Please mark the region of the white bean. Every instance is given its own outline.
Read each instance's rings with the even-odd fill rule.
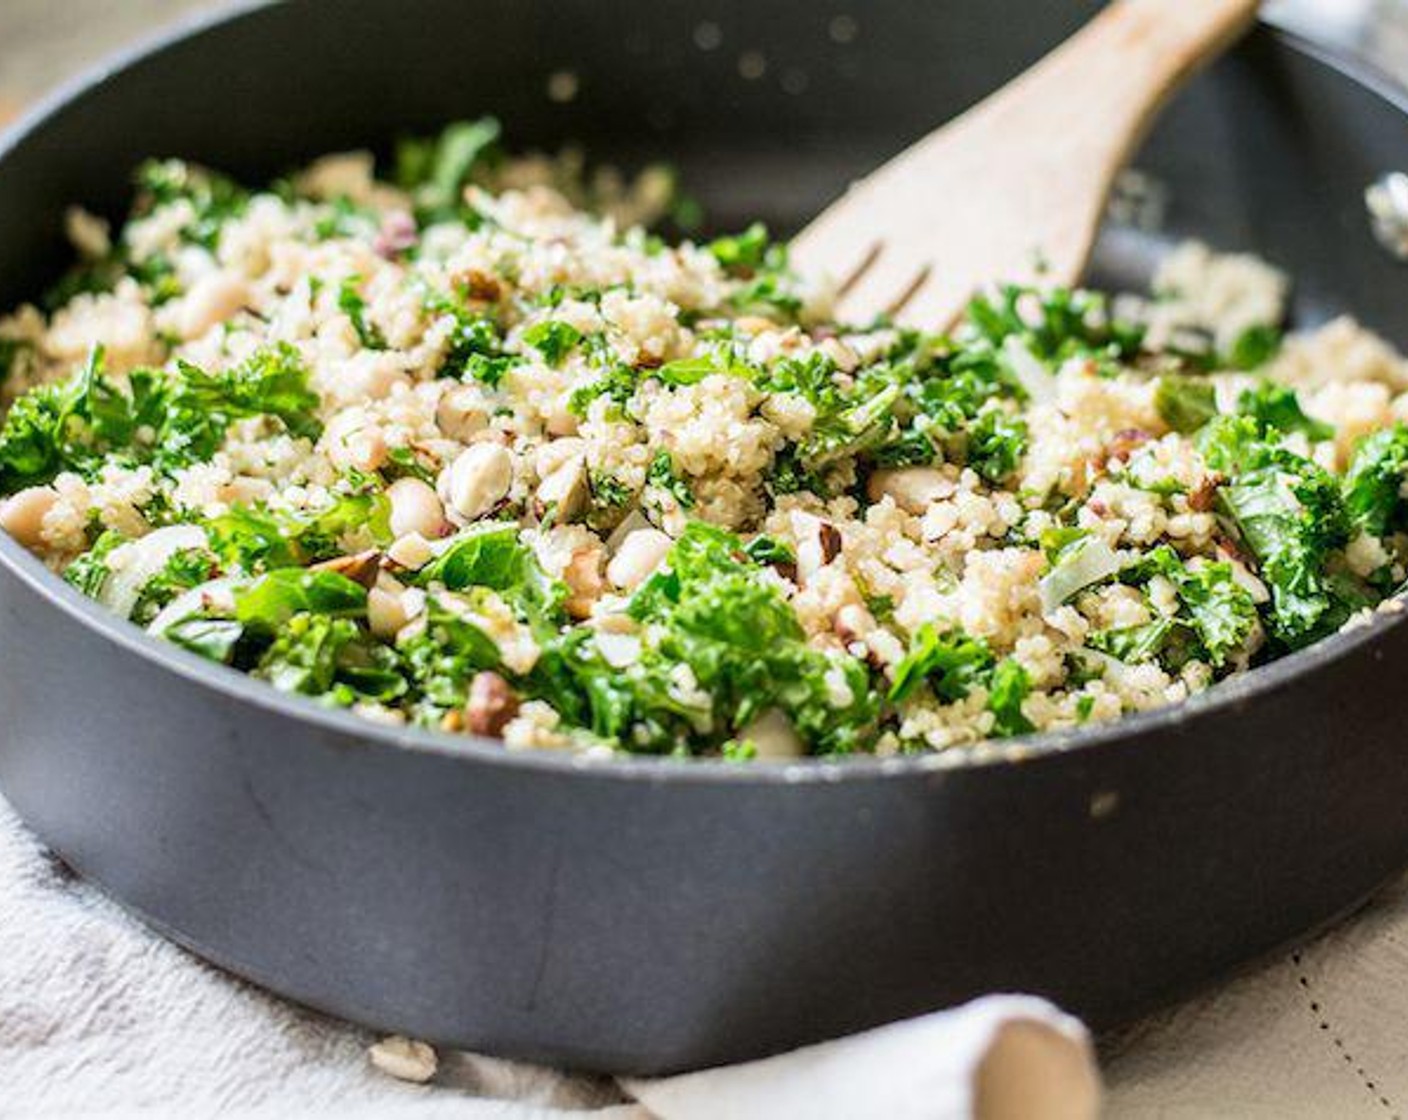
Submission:
[[[437,406],[436,418],[439,429],[449,438],[464,442],[487,426],[488,418],[481,395],[475,388],[468,386],[457,386],[445,391]]]
[[[607,567],[607,577],[616,588],[633,589],[646,579],[664,559],[673,543],[670,537],[658,529],[648,528],[633,531],[624,539]]]
[[[917,466],[875,471],[868,481],[867,492],[872,501],[879,501],[887,495],[902,509],[913,514],[923,514],[932,503],[951,497],[956,491],[956,484],[941,471],[932,467]]]
[[[354,469],[369,472],[379,469],[387,460],[387,447],[379,428],[364,414],[354,411],[335,416],[328,424],[323,437],[323,444],[329,458],[335,466],[344,469]]]
[[[400,593],[377,586],[368,591],[367,604],[367,617],[370,630],[377,637],[384,640],[392,640],[401,629],[410,620]]]
[[[192,286],[183,299],[178,320],[178,331],[184,339],[200,338],[215,325],[228,319],[246,305],[250,296],[248,286],[242,278],[228,273],[217,272],[202,277]]]
[[[758,759],[791,759],[801,757],[805,752],[805,745],[786,715],[778,709],[770,708],[738,732],[737,739],[749,741],[755,746]]]
[[[390,507],[390,529],[397,539],[411,533],[417,533],[429,539],[443,535],[445,523],[443,506],[434,489],[423,481],[413,478],[402,478],[391,484],[387,491]]]
[[[485,442],[474,445],[463,452],[449,468],[447,492],[450,504],[462,517],[472,521],[490,512],[508,493],[513,477],[513,460],[508,450],[498,443]]]
[[[42,526],[45,515],[51,510],[58,499],[57,493],[50,487],[32,487],[18,492],[0,505],[0,527],[24,547],[35,550],[42,545]]]

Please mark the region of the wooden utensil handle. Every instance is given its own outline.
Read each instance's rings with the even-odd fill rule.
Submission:
[[[1255,21],[1259,0],[1116,0],[1088,25],[988,103],[994,111],[1019,117],[1030,126],[1057,128],[1045,138],[1064,146],[1068,160],[1078,153],[1123,163],[1158,109],[1205,60],[1215,57]]]
[[[1067,182],[1090,183],[1090,177],[1110,177],[1126,162],[1162,104],[1202,62],[1215,56],[1254,23],[1259,0],[1115,0],[1085,27],[1019,77],[947,128],[912,148],[905,158],[922,165],[931,150],[935,159],[948,158],[953,149],[955,130],[982,130],[986,162],[995,167],[1017,159],[1028,165],[1046,163]]]

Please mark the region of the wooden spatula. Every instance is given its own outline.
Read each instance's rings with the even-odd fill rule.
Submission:
[[[840,286],[839,317],[864,323],[885,312],[906,323],[937,329],[952,324],[975,291],[995,282],[1040,279],[1052,283],[1075,284],[1084,270],[1113,183],[1165,100],[1201,65],[1229,46],[1254,21],[1258,0],[1116,0],[1080,32],[1011,83],[862,180],[812,222],[792,243],[792,260],[802,272],[833,277]]]

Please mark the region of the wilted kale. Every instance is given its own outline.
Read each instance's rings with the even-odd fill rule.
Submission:
[[[1242,391],[1238,399],[1237,410],[1240,415],[1248,416],[1259,422],[1265,430],[1274,430],[1287,434],[1302,433],[1312,441],[1321,441],[1334,437],[1333,426],[1308,417],[1301,408],[1295,391],[1270,381],[1262,381],[1256,387]]]
[[[1218,490],[1218,508],[1258,562],[1260,574],[1273,592],[1269,628],[1273,636],[1288,648],[1299,648],[1341,625],[1360,604],[1344,582],[1330,578],[1329,566],[1333,555],[1348,541],[1350,524],[1335,478],[1318,465],[1266,439],[1266,426],[1252,416],[1223,417],[1209,424],[1200,435],[1199,447],[1210,466],[1229,475],[1231,480]]]
[[[732,534],[702,523],[691,523],[675,544],[662,567],[635,592],[628,611],[643,627],[640,653],[624,666],[611,666],[587,628],[576,628],[547,643],[530,680],[530,691],[554,705],[568,723],[604,737],[620,739],[632,749],[660,753],[718,748],[772,708],[783,712],[808,748],[815,753],[844,753],[860,749],[877,713],[866,670],[851,658],[829,655],[810,646],[790,606]]]
[[[1010,337],[1018,337],[1036,358],[1058,363],[1072,357],[1129,361],[1138,355],[1143,339],[1143,328],[1111,317],[1104,295],[1079,289],[1057,288],[1046,290],[1006,284],[995,299],[980,295],[972,300],[965,315],[979,336],[997,350]]]
[[[550,628],[561,619],[561,607],[568,594],[563,584],[545,573],[531,549],[520,540],[517,525],[506,523],[471,529],[460,535],[430,564],[417,573],[416,582],[424,586],[441,585],[454,592],[478,587],[492,590],[517,610],[523,620],[537,625],[539,629]]]
[[[464,189],[478,168],[498,158],[499,123],[495,119],[486,117],[473,121],[463,121],[450,124],[437,137],[402,140],[396,147],[395,178],[398,185],[412,194],[417,219],[421,225],[458,220],[474,226],[479,219],[463,200]]]
[[[1143,584],[1157,574],[1172,583],[1180,606],[1176,618],[1154,621],[1149,628],[1169,623],[1157,645],[1153,634],[1126,632],[1122,641],[1137,641],[1137,651],[1172,654],[1172,663],[1164,657],[1165,667],[1175,669],[1193,655],[1220,669],[1230,657],[1244,649],[1258,621],[1258,613],[1250,592],[1236,581],[1230,563],[1205,561],[1189,566],[1171,547],[1161,546],[1154,549],[1121,574],[1126,583]],[[1126,657],[1107,646],[1089,643],[1127,661],[1142,659]],[[1147,627],[1134,627],[1130,631],[1144,631]]]
[[[106,530],[101,533],[88,550],[77,557],[65,567],[62,574],[65,581],[89,598],[98,598],[111,574],[108,559],[112,551],[128,540],[124,535],[114,530]]]
[[[389,501],[383,493],[369,490],[336,495],[329,505],[309,510],[271,509],[255,505],[237,506],[204,522],[211,549],[225,570],[254,574],[275,569],[302,566],[342,555],[340,539],[355,531],[365,531],[374,543],[382,545],[391,542]]]
[[[1214,385],[1206,377],[1172,374],[1166,374],[1160,378],[1155,390],[1154,404],[1159,416],[1173,431],[1187,435],[1198,431],[1218,414]]]
[[[412,694],[415,698],[418,718],[423,723],[436,723],[447,710],[464,708],[473,676],[481,670],[501,668],[501,657],[498,645],[476,625],[445,605],[436,594],[428,597],[424,625],[398,641],[397,652]]]
[[[428,289],[423,297],[426,309],[434,314],[449,316],[454,320],[445,355],[436,377],[480,382],[496,389],[507,372],[520,362],[518,358],[504,351],[504,340],[498,324],[487,312],[471,310],[466,302],[454,296]]]
[[[967,696],[973,687],[984,682],[994,665],[993,655],[985,642],[956,630],[941,630],[927,622],[914,635],[908,652],[895,668],[888,697],[893,704],[909,698],[927,683],[938,698],[946,702],[954,702]]]
[[[338,294],[338,307],[349,319],[360,344],[366,349],[383,350],[387,348],[387,342],[381,329],[367,319],[366,302],[360,290],[361,276],[349,276],[342,281]]]
[[[564,320],[542,320],[523,332],[522,339],[526,344],[538,350],[547,364],[556,367],[583,339],[583,333]]]
[[[135,212],[139,217],[160,207],[183,201],[191,207],[193,220],[182,228],[181,237],[185,242],[213,250],[218,244],[221,231],[227,221],[242,214],[248,204],[250,193],[232,180],[216,172],[178,160],[152,160],[141,165],[135,174],[138,196]]]
[[[732,275],[750,276],[764,268],[780,269],[786,267],[786,256],[785,247],[771,241],[766,226],[761,223],[754,223],[740,234],[721,237],[709,243],[707,248],[723,268]]]
[[[697,504],[685,478],[676,470],[672,456],[666,449],[660,449],[652,459],[647,471],[646,480],[648,484],[670,495],[682,511],[691,509]]]
[[[908,653],[895,668],[888,699],[894,705],[911,697],[926,684],[938,700],[947,703],[954,703],[967,697],[974,688],[983,688],[988,692],[987,708],[994,714],[993,734],[1002,738],[1033,732],[1034,726],[1022,712],[1022,703],[1031,691],[1030,677],[1024,667],[1012,658],[996,659],[984,639],[972,637],[957,629],[942,630],[927,622],[913,635]]]
[[[1349,467],[1341,482],[1347,514],[1356,528],[1372,536],[1381,538],[1404,527],[1408,507],[1401,493],[1408,478],[1408,426],[1399,424],[1368,436],[1359,442]]]
[[[47,482],[64,470],[90,475],[106,460],[127,465],[149,464],[160,470],[173,470],[209,459],[217,451],[231,422],[261,415],[277,417],[292,434],[315,439],[321,429],[315,415],[319,400],[307,385],[308,374],[297,351],[285,343],[259,351],[238,366],[212,374],[184,361],[174,370],[137,370],[129,374],[126,391],[103,374],[103,351],[96,347],[84,369],[66,381],[37,387],[17,399],[0,430],[0,494]]]
[[[729,296],[729,305],[734,312],[742,314],[760,314],[788,320],[796,319],[802,308],[802,302],[795,290],[795,280],[789,270],[786,244],[771,241],[765,226],[756,223],[740,234],[721,238],[710,243],[707,248],[731,277],[745,282]]]
[[[1156,660],[1168,671],[1175,672],[1194,656],[1195,651],[1191,635],[1186,626],[1171,618],[1158,618],[1150,622],[1139,625],[1095,631],[1086,636],[1085,646],[1130,664],[1137,664]]]

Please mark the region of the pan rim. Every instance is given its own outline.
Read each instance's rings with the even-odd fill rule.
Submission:
[[[550,775],[649,783],[793,785],[858,781],[926,779],[1017,764],[1030,766],[1105,749],[1133,749],[1132,739],[1212,718],[1272,692],[1379,640],[1404,620],[1408,591],[1389,598],[1364,624],[1331,636],[1182,701],[1096,725],[1038,733],[927,754],[878,758],[873,756],[736,763],[713,758],[679,758],[628,754],[593,760],[565,750],[506,750],[499,741],[405,726],[386,725],[276,689],[241,672],[156,638],[72,588],[8,535],[0,531],[0,566],[41,598],[128,656],[139,656],[194,685],[369,748],[374,747]],[[0,134],[0,163],[55,116],[132,67],[183,42],[273,7],[273,0],[233,0],[223,8],[178,21],[111,54],[44,96]],[[1408,115],[1408,89],[1368,59],[1313,41],[1297,31],[1263,20],[1259,29]]]

